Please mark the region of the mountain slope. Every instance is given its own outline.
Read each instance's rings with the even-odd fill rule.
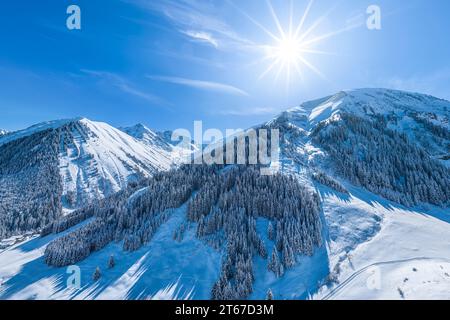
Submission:
[[[333,96],[304,104],[300,107],[288,111],[266,124],[271,127],[279,128],[283,134],[282,152],[284,157],[310,168],[321,167],[326,171],[330,169],[332,175],[337,175],[384,197],[406,205],[413,205],[423,202],[444,206],[450,205],[450,181],[448,156],[450,143],[449,118],[450,102],[418,94],[413,94],[397,91],[377,89],[362,89],[349,92],[341,92]]]
[[[142,124],[138,124],[131,127],[119,128],[124,132],[151,147],[161,149],[169,153],[174,165],[179,165],[183,163],[189,163],[192,155],[194,151],[198,150],[198,149],[193,142],[187,143],[181,139],[178,141],[172,141],[172,131],[159,132],[155,132]]]
[[[366,120],[377,120],[382,119],[386,124],[387,128],[407,136],[411,142],[416,143],[420,146],[427,149],[428,153],[448,165],[448,157],[450,153],[449,141],[450,137],[450,102],[427,95],[384,89],[357,89],[359,90],[343,91],[328,97],[304,103],[300,106],[287,111],[268,123],[288,123],[311,133],[319,124],[323,125],[331,121],[339,120],[342,114],[348,114]]]
[[[1,237],[29,230],[34,230],[45,225],[61,213],[61,201],[64,209],[71,210],[86,205],[95,199],[99,199],[112,194],[126,187],[128,183],[139,180],[161,170],[168,170],[172,164],[172,154],[165,149],[158,146],[145,144],[105,123],[91,121],[87,119],[74,119],[46,122],[0,137],[0,182],[2,193],[0,209],[0,219],[3,231]],[[48,215],[53,218],[43,218]]]
[[[162,170],[168,170],[172,164],[171,154],[163,146],[144,144],[105,123],[95,122],[83,119],[64,126],[61,136],[62,149],[60,155],[60,168],[64,187],[63,196],[75,195],[75,203],[72,199],[68,204],[78,207],[83,203],[87,203],[94,198],[109,195],[122,189],[131,181],[137,181],[141,178]]]
[[[169,152],[173,150],[173,146],[166,140],[158,134],[153,131],[141,123],[131,127],[120,128],[120,130],[137,139],[138,140],[143,142],[151,146],[156,146],[165,150]]]
[[[26,231],[39,229],[55,219],[60,215],[61,207],[62,181],[59,172],[58,149],[59,143],[58,134],[49,129],[29,136],[25,136],[0,146],[0,239],[13,235],[25,233]]]

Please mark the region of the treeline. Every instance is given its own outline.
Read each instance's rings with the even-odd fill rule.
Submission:
[[[47,130],[0,145],[0,239],[30,231],[39,230],[50,222],[60,217],[62,209],[60,201],[62,192],[62,184],[59,172],[58,150],[59,146],[59,136],[55,130]]]
[[[313,141],[323,146],[335,161],[337,172],[355,184],[363,187],[386,198],[408,206],[424,202],[446,207],[450,202],[450,170],[433,158],[421,147],[409,141],[406,135],[388,129],[386,119],[380,116],[369,121],[350,114],[342,113],[340,119],[332,121],[327,124],[323,123],[318,126],[313,133]]]
[[[335,179],[320,171],[319,171],[312,173],[312,178],[316,181],[337,191],[342,193],[347,194],[349,193],[347,189],[339,182]]]

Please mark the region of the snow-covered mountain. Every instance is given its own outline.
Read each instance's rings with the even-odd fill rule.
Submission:
[[[0,137],[7,134],[9,132],[5,130],[3,130],[5,129],[0,129]]]
[[[64,146],[60,154],[60,168],[64,187],[63,196],[73,192],[80,200],[84,197],[103,197],[123,189],[129,182],[137,181],[142,177],[149,176],[160,170],[168,170],[171,166],[173,161],[169,150],[165,145],[151,144],[144,144],[119,130],[105,123],[91,121],[87,119],[81,119],[65,127],[61,142]]]
[[[57,216],[61,210],[60,201],[63,209],[72,210],[83,206],[95,199],[99,199],[117,192],[126,187],[128,183],[142,179],[162,170],[167,170],[171,167],[173,154],[165,146],[144,143],[105,123],[91,121],[83,118],[46,122],[0,137],[0,154],[4,161],[0,169],[0,183],[2,191],[2,209],[0,216],[8,216],[8,229],[27,231],[46,223],[47,219],[38,220],[50,210],[52,216]],[[36,206],[40,208],[32,220],[28,221],[29,216],[18,218]],[[7,234],[9,230],[2,230]]]
[[[142,124],[138,124],[131,127],[119,128],[124,132],[147,145],[161,149],[162,149],[169,153],[173,163],[175,166],[185,162],[189,162],[193,153],[198,150],[193,142],[187,143],[184,140],[180,139],[173,141],[172,138],[172,131],[155,132]]]
[[[444,161],[449,160],[450,150],[448,145],[450,125],[450,102],[426,95],[395,90],[381,89],[357,89],[359,90],[342,91],[334,95],[301,104],[301,106],[288,110],[270,122],[281,122],[290,123],[303,130],[310,131],[319,125],[338,120],[341,114],[349,114],[369,120],[373,120],[380,117],[387,123],[387,128],[407,135],[411,142],[417,143],[428,151],[433,156]]]
[[[234,298],[264,299],[270,289],[275,299],[379,299],[450,298],[450,205],[449,132],[450,102],[424,95],[384,89],[362,89],[347,91],[306,103],[285,112],[260,126],[280,129],[280,176],[262,177],[254,169],[237,166],[215,167],[187,166],[146,179],[96,204],[74,212],[44,229],[43,236],[9,246],[0,256],[0,298],[19,299],[97,299],[178,298],[185,299]],[[160,136],[141,125],[123,130],[148,147],[158,145]],[[81,268],[81,289],[66,287],[66,267],[74,263]],[[92,275],[98,266],[102,276],[94,282]],[[115,262],[114,268],[107,268],[112,255]]]
[[[169,140],[167,140],[159,134],[154,132],[143,124],[138,124],[131,127],[119,128],[124,132],[140,141],[141,141],[151,146],[156,146],[165,150],[169,151],[169,152],[173,150],[173,147]]]

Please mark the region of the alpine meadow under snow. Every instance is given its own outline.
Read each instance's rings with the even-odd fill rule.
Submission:
[[[265,299],[269,297],[276,299],[450,299],[450,102],[425,95],[385,89],[358,89],[304,103],[257,127],[280,130],[279,172],[271,176],[260,175],[259,165],[187,165],[180,162],[195,149],[176,146],[169,138],[171,132],[157,133],[142,125],[119,129],[83,118],[42,123],[21,131],[0,133],[0,299]],[[81,271],[81,284],[79,288],[67,286],[67,266],[77,265]]]

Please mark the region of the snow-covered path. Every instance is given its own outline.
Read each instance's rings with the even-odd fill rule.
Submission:
[[[349,277],[345,280],[341,282],[338,286],[332,289],[327,295],[322,298],[322,300],[329,300],[333,299],[337,296],[360,276],[367,272],[372,270],[371,275],[374,275],[375,271],[374,267],[380,267],[386,265],[392,265],[399,264],[407,262],[415,262],[428,261],[435,262],[439,261],[449,263],[450,259],[444,258],[421,257],[406,259],[387,261],[374,263],[363,268],[354,273]],[[367,283],[369,279],[367,277],[362,280]],[[377,285],[376,283],[371,285]]]

